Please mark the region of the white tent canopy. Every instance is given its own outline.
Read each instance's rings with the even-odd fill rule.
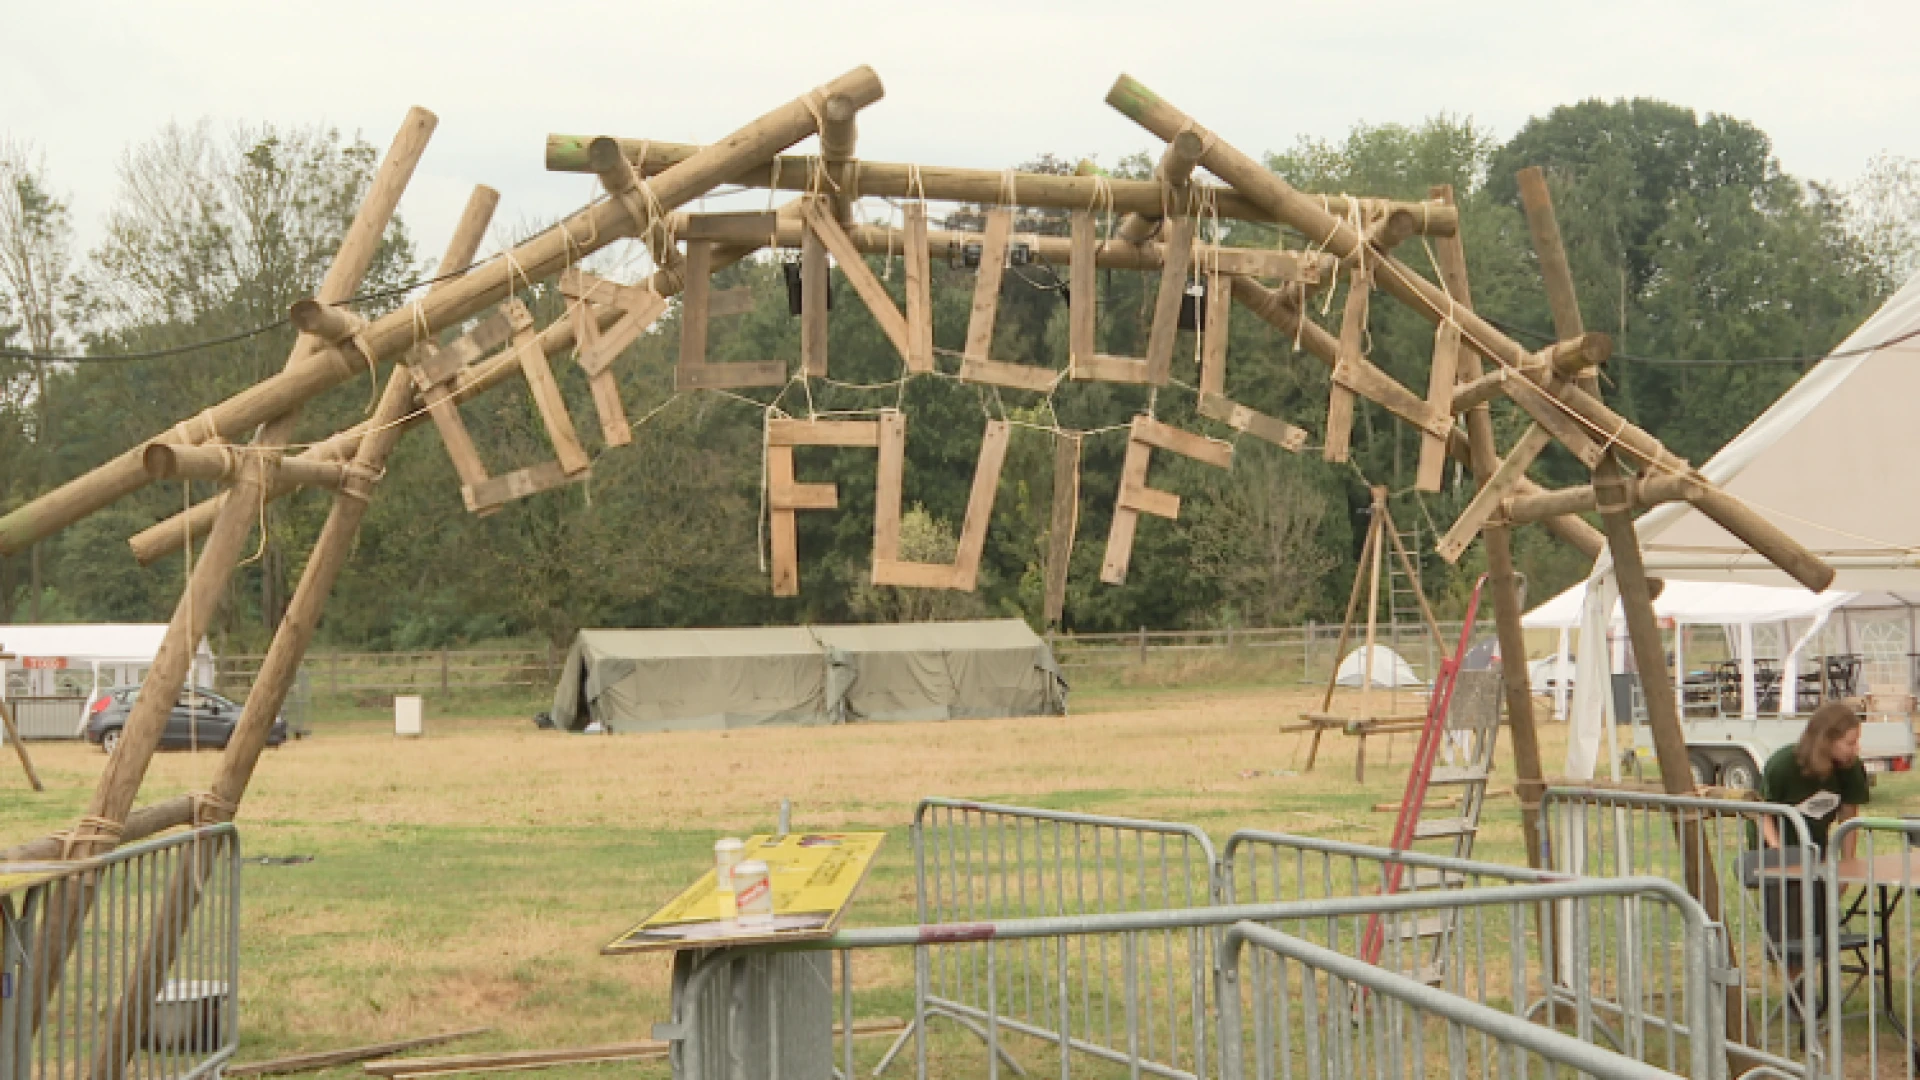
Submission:
[[[1834,588],[1920,592],[1920,498],[1915,498],[1913,461],[1920,458],[1920,425],[1914,422],[1914,403],[1920,400],[1920,335],[1920,309],[1920,274],[1916,277],[1701,468],[1706,476],[1827,561],[1838,573]],[[1644,516],[1637,525],[1649,573],[1665,579],[1732,580],[1781,585],[1790,580],[1690,505],[1668,504]]]
[[[1920,398],[1920,281],[1918,275],[1700,469],[1704,475],[1824,559],[1838,574],[1831,591],[1847,593],[1824,611],[1878,604],[1903,616],[1876,621],[1885,652],[1918,652],[1911,599],[1920,599],[1920,501],[1911,489],[1913,470],[1904,464],[1920,457],[1920,426],[1912,418],[1912,403]],[[1784,586],[1792,583],[1757,554],[1686,503],[1658,507],[1635,522],[1649,574],[1665,580],[1668,593],[1700,581]],[[1609,635],[1618,597],[1610,558],[1603,553],[1582,596],[1569,602],[1582,607],[1577,668],[1566,774],[1575,778],[1592,777],[1611,710]],[[1796,586],[1785,590],[1819,601]]]
[[[1670,580],[1655,603],[1656,614],[1665,622],[1677,625],[1736,625],[1816,619],[1856,598],[1858,594],[1833,590],[1818,595],[1797,587],[1775,587],[1734,583]],[[1575,629],[1581,626],[1588,586],[1580,582],[1522,617],[1526,629]],[[1616,600],[1611,617],[1615,628],[1624,627],[1624,616]]]
[[[0,676],[0,697],[9,693],[4,686],[11,681],[13,696],[81,696],[100,688],[138,682],[157,654],[168,630],[166,624],[36,624],[0,626],[0,654],[9,653],[16,657]],[[203,638],[196,653],[193,678],[202,685],[211,685],[214,675],[214,656]]]
[[[1375,644],[1372,648],[1371,683],[1373,688],[1386,689],[1425,687],[1424,683],[1407,661],[1391,648]],[[1363,646],[1352,651],[1341,662],[1336,674],[1336,685],[1348,688],[1360,688],[1368,678],[1368,647]]]

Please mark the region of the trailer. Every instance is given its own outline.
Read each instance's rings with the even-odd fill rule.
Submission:
[[[1726,716],[1682,721],[1693,780],[1698,785],[1713,785],[1734,790],[1757,791],[1764,763],[1780,748],[1797,742],[1806,725],[1806,716],[1791,715],[1750,718]],[[1870,778],[1886,772],[1906,772],[1913,768],[1916,742],[1910,717],[1870,718],[1862,725],[1861,758]],[[1657,775],[1658,769],[1650,730],[1636,709],[1632,747],[1623,752],[1622,773],[1637,779]]]

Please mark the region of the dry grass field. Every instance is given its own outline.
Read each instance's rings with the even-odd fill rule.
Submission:
[[[769,829],[780,797],[793,799],[796,826],[883,829],[892,834],[850,917],[854,926],[911,921],[913,898],[908,826],[917,798],[944,795],[1197,823],[1218,839],[1246,826],[1380,843],[1392,818],[1369,807],[1399,798],[1414,737],[1402,735],[1390,751],[1374,739],[1366,785],[1353,782],[1353,740],[1330,736],[1314,774],[1300,776],[1305,736],[1275,734],[1318,696],[1291,688],[1220,691],[1114,691],[1080,702],[1069,718],[601,737],[539,732],[522,718],[430,716],[426,739],[398,741],[373,721],[321,723],[316,736],[267,754],[239,819],[247,856],[312,855],[304,865],[248,865],[244,876],[242,1060],[487,1025],[496,1033],[448,1050],[548,1047],[644,1038],[667,1013],[668,961],[664,956],[602,958],[597,949],[705,869],[715,837]],[[50,793],[31,797],[10,761],[0,763],[0,839],[20,840],[69,823],[84,805],[103,758],[91,747],[39,744],[33,747]],[[872,956],[859,974],[862,1015],[903,1015],[911,1009],[909,956]],[[165,754],[149,772],[147,798],[202,788],[215,771],[215,755]],[[1517,806],[1509,797],[1491,802],[1480,857],[1521,862]],[[1905,777],[1877,789],[1876,803],[1914,806],[1917,786]],[[1550,770],[1564,757],[1564,728],[1544,729]]]

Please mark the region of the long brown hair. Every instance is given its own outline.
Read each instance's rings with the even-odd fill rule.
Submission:
[[[1851,705],[1843,701],[1828,701],[1814,711],[1798,741],[1794,754],[1796,762],[1803,773],[1816,778],[1824,778],[1832,773],[1834,766],[1831,751],[1832,744],[1862,725],[1862,716]]]

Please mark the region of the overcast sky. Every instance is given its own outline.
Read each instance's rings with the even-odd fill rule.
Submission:
[[[1404,2],[1010,3],[671,3],[664,0],[418,3],[92,3],[81,0],[0,0],[7,56],[0,64],[0,132],[38,145],[89,246],[114,195],[119,156],[170,120],[334,125],[384,147],[410,104],[436,112],[439,127],[402,206],[424,256],[437,256],[472,185],[482,181],[503,192],[499,223],[543,222],[579,206],[594,190],[591,178],[542,171],[543,136],[550,131],[706,142],[858,63],[875,67],[888,91],[859,121],[862,157],[1002,169],[1045,151],[1110,163],[1152,140],[1101,102],[1117,73],[1128,72],[1251,154],[1288,146],[1303,136],[1338,138],[1357,122],[1414,122],[1440,111],[1466,116],[1504,139],[1529,117],[1586,97],[1649,96],[1750,121],[1771,135],[1785,168],[1805,178],[1848,182],[1880,151],[1920,158],[1920,1],[1623,0],[1602,4],[1462,0],[1445,6]]]

